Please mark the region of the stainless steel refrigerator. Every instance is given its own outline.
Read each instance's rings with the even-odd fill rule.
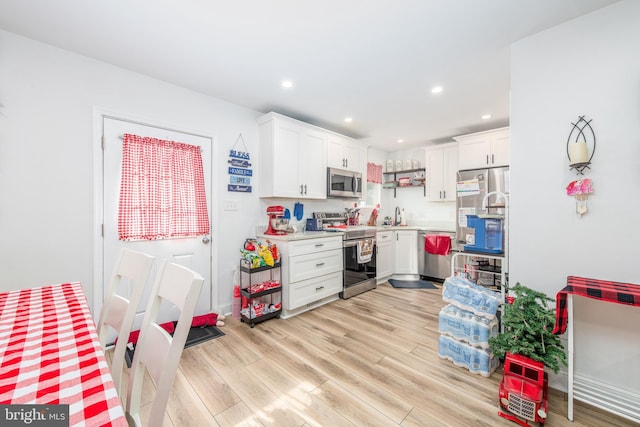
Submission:
[[[505,211],[505,203],[502,198],[498,199],[494,194],[487,199],[488,210],[483,209],[483,200],[488,193],[496,191],[509,195],[509,167],[503,167],[480,169],[459,171],[457,175],[456,202],[456,249],[463,252],[463,246],[469,242],[469,237],[474,235],[474,229],[467,226],[467,215],[493,214],[504,215]],[[505,248],[508,242],[504,242]]]

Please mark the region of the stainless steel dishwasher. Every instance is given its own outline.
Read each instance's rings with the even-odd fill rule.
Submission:
[[[425,251],[425,239],[427,234],[447,235],[452,241],[452,247],[455,240],[455,232],[433,231],[418,231],[418,248],[419,274],[427,278],[443,281],[451,275],[451,259],[454,254],[442,255],[430,254]]]

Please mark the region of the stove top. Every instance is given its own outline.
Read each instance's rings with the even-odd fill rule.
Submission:
[[[375,237],[376,233],[376,228],[371,226],[363,225],[348,225],[348,214],[345,212],[314,212],[313,214],[314,218],[322,220],[322,230],[329,231],[344,232],[343,239],[347,240],[359,238],[368,238]]]

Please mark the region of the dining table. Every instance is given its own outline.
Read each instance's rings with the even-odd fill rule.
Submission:
[[[36,287],[0,293],[0,404],[4,408],[0,413],[0,426],[4,417],[50,416],[59,421],[61,416],[65,426],[128,426],[122,405],[113,382],[109,367],[98,337],[94,320],[80,281],[60,284]],[[32,413],[30,407],[34,406],[38,409]],[[30,425],[44,425],[34,422]]]

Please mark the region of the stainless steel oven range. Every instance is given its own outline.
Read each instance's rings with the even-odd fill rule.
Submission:
[[[343,232],[343,290],[340,294],[341,298],[346,299],[358,294],[377,287],[376,276],[376,227],[358,226],[347,226],[348,213],[314,213],[314,218],[322,220],[322,229],[328,231],[338,231]]]

